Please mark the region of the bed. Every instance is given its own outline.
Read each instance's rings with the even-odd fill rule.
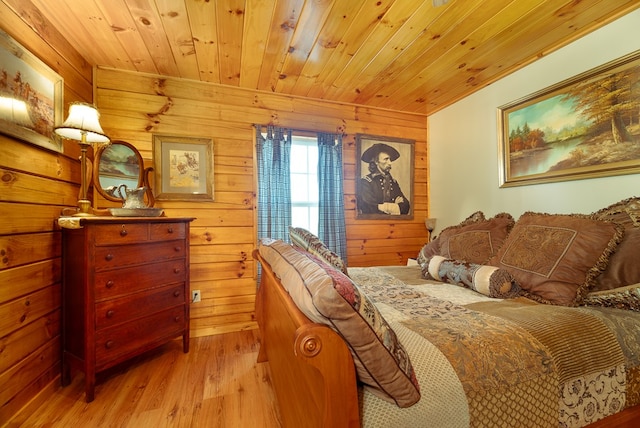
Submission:
[[[634,239],[633,220],[625,225],[618,217],[633,218],[622,208],[630,206],[628,200],[588,216],[555,216],[526,213],[516,222],[507,214],[488,219],[476,213],[439,236],[440,242],[425,245],[414,266],[347,267],[316,238],[304,231],[292,231],[290,243],[277,240],[262,240],[253,255],[262,266],[255,310],[261,334],[259,362],[268,362],[284,426],[359,427],[418,426],[439,427],[498,426],[562,427],[605,426],[618,414],[640,415],[640,285],[635,283],[613,288],[632,274],[621,260],[626,239]],[[529,239],[534,239],[536,251],[545,248],[543,270],[551,263],[554,271],[532,287],[523,278],[532,273],[531,257],[517,257],[512,253]],[[523,273],[513,269],[514,259],[529,263]],[[607,286],[606,271],[616,280]],[[548,255],[561,254],[561,262]],[[474,245],[460,245],[460,239]]]

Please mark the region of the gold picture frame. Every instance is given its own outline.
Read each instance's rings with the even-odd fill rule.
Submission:
[[[210,201],[214,201],[213,164],[213,142],[211,138],[162,135],[153,135],[154,168],[156,200]]]
[[[63,91],[64,85],[63,78],[6,33],[0,30],[0,132],[41,147],[58,152],[63,152],[62,140],[54,132],[55,127],[62,123],[63,109]]]
[[[635,52],[498,108],[499,162],[499,187],[507,187],[636,173],[640,172],[640,51]]]
[[[356,175],[357,179],[356,192],[356,219],[395,220],[412,220],[414,206],[414,151],[415,141],[409,139],[363,134],[356,134]],[[386,201],[379,200],[382,195],[382,176],[375,164],[379,152],[387,153],[391,168],[390,199]],[[388,209],[383,205],[387,202]],[[377,147],[384,148],[376,151]]]

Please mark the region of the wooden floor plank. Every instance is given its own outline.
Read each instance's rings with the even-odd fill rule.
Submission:
[[[97,378],[95,401],[86,404],[84,394],[84,377],[81,373],[75,374],[71,385],[57,390],[50,399],[23,423],[23,427],[45,428],[72,427],[110,428],[114,427],[131,428],[150,427],[154,428],[173,427],[241,427],[258,426],[268,428],[281,428],[279,415],[271,383],[268,363],[256,363],[259,346],[258,330],[245,331],[191,339],[191,351],[187,354],[182,353],[182,340],[176,340],[106,372]]]

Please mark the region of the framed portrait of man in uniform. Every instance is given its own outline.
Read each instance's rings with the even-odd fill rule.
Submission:
[[[364,134],[356,134],[356,219],[362,219],[409,220],[413,218],[414,150],[414,140]]]

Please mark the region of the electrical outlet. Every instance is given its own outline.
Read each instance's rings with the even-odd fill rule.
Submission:
[[[196,303],[201,301],[201,297],[200,290],[192,290],[192,303]]]

